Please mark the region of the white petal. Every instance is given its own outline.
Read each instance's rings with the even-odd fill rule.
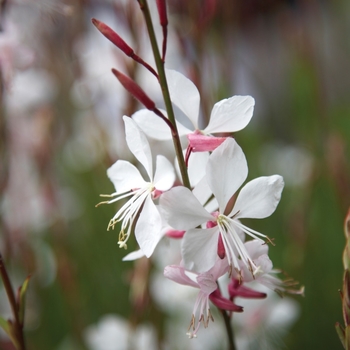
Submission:
[[[128,191],[132,189],[144,187],[146,183],[142,177],[138,169],[134,165],[129,162],[123,160],[119,160],[111,166],[107,171],[107,175],[114,185],[117,193],[122,193]]]
[[[238,196],[235,204],[230,216],[238,213],[234,218],[264,218],[270,216],[275,210],[280,200],[282,191],[284,186],[284,182],[282,176],[277,175],[266,177],[262,177],[252,180],[243,187]]]
[[[213,218],[203,207],[189,189],[179,186],[172,189],[162,194],[160,198],[160,204],[163,217],[170,226],[178,230],[184,230],[193,228],[205,222],[213,220]]]
[[[211,133],[228,132],[234,132],[238,131],[242,129],[248,124],[252,117],[255,103],[254,99],[250,96],[234,96],[230,98],[222,100],[215,104],[213,108],[208,126],[202,131],[207,134]]]
[[[151,151],[148,140],[143,132],[137,125],[130,117],[124,116],[123,118],[125,125],[126,140],[130,150],[141,164],[143,165],[151,181],[153,179],[152,156]]]
[[[206,174],[208,184],[219,204],[219,209],[221,213],[223,213],[230,198],[231,198],[247,177],[248,169],[245,156],[240,146],[232,138],[228,138],[215,150],[213,152],[209,158]]]
[[[191,186],[195,187],[198,183],[205,175],[206,167],[207,162],[209,158],[209,152],[197,152],[195,153],[191,153],[190,157],[189,158],[188,167],[187,169],[190,182]],[[175,166],[176,172],[179,178],[181,178],[181,174],[179,166],[177,156],[175,159]],[[184,159],[185,158],[186,152],[186,150],[183,150]]]
[[[177,71],[166,69],[166,74],[171,101],[191,120],[196,130],[198,127],[199,106],[200,100],[200,96],[198,90],[193,82]]]
[[[172,138],[171,131],[168,125],[161,118],[151,111],[145,109],[141,109],[132,115],[132,118],[146,135],[157,140],[169,140]],[[177,122],[177,127],[179,136],[183,136],[187,134],[193,132],[181,124]],[[161,113],[162,112],[166,118],[167,116],[167,112],[161,109]]]
[[[144,203],[143,207],[137,222],[135,229],[135,236],[140,247],[140,248],[147,258],[151,256],[156,246],[162,237],[162,226],[161,217],[159,212],[152,200],[150,195],[148,196]]]
[[[161,155],[157,156],[156,164],[156,168],[154,180],[154,184],[156,189],[161,191],[165,191],[171,188],[174,183],[176,177],[175,175],[175,171],[172,164],[170,162],[167,158]]]
[[[143,250],[136,250],[138,251],[134,251],[126,255],[122,260],[123,261],[133,261],[141,258],[145,256],[143,252],[141,251]]]
[[[219,231],[218,227],[214,227],[209,229],[196,229],[188,230],[185,234],[182,243],[181,251],[185,267],[188,269],[199,273],[208,271],[210,269],[214,266],[217,259],[217,251]]]
[[[211,190],[208,185],[206,179],[206,177],[203,177],[197,184],[194,188],[192,192],[193,194],[198,200],[202,205],[206,204],[206,203],[212,194]],[[207,209],[206,210],[210,213],[212,212]]]
[[[201,179],[205,176],[206,168],[207,163],[209,158],[209,152],[199,152],[197,153],[192,153],[190,156],[188,164],[188,173],[191,185],[196,186]]]
[[[168,125],[161,118],[151,111],[145,109],[141,109],[132,115],[132,118],[137,124],[144,133],[148,136],[158,140],[167,140],[171,139],[171,131]]]

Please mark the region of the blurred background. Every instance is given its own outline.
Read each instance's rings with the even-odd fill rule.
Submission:
[[[126,252],[118,249],[118,230],[107,232],[106,227],[116,208],[112,206],[95,207],[101,193],[113,193],[113,187],[106,175],[106,169],[119,158],[133,161],[125,143],[122,116],[134,113],[140,106],[120,85],[110,70],[113,66],[134,78],[160,106],[161,94],[154,77],[123,54],[98,32],[91,22],[92,16],[112,27],[141,57],[154,66],[146,29],[137,1],[119,0],[56,0],[1,0],[0,20],[1,119],[0,124],[0,247],[15,289],[31,274],[26,311],[26,336],[28,349],[102,349],[222,349],[225,341],[220,317],[194,340],[189,341],[185,335],[196,295],[163,279],[164,258],[179,242],[165,238],[152,260],[141,259],[134,263],[121,261]],[[248,226],[275,238],[276,246],[269,249],[273,263],[305,286],[305,297],[268,298],[271,308],[264,307],[241,318],[235,315],[239,349],[342,349],[334,328],[335,321],[343,323],[339,290],[342,286],[342,252],[345,244],[343,222],[350,203],[349,159],[350,143],[350,41],[350,3],[346,0],[321,1],[313,0],[168,0],[169,36],[166,66],[183,73],[195,83],[201,93],[201,116],[205,125],[213,105],[221,99],[236,95],[252,95],[256,101],[254,116],[249,125],[235,136],[245,152],[250,170],[248,179],[277,173],[284,176],[286,186],[278,210],[266,220],[251,221]],[[6,295],[0,283],[0,315],[6,318],[11,317]],[[156,31],[161,45],[161,30],[154,0],[149,0]],[[6,336],[0,333],[0,349],[13,349]]]

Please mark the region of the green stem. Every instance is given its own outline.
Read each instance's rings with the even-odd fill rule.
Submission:
[[[233,329],[231,325],[230,318],[226,311],[220,309],[221,312],[223,316],[226,330],[228,339],[228,349],[231,350],[236,350],[235,343],[234,345],[234,340]]]
[[[181,144],[178,132],[169,92],[164,67],[164,63],[160,55],[158,46],[148,5],[147,0],[138,0],[141,9],[144,15],[149,35],[154,57],[156,64],[159,77],[159,81],[162,91],[163,97],[167,112],[168,118],[173,126],[172,132],[172,136],[175,150],[178,161],[183,183],[185,187],[191,189],[190,183],[184,158]]]

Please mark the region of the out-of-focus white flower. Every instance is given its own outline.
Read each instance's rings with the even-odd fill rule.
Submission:
[[[121,317],[116,315],[106,315],[95,325],[91,325],[85,330],[83,335],[89,350],[121,350],[132,349],[145,350],[156,349],[157,347],[156,333],[154,328],[150,325],[140,325],[133,329],[127,321]]]
[[[249,255],[238,232],[241,230],[250,236],[263,242],[262,237],[268,239],[265,235],[251,229],[240,223],[239,218],[264,218],[270,216],[275,210],[279,202],[283,186],[283,180],[281,176],[276,175],[254,179],[245,185],[240,192],[233,208],[229,214],[225,214],[226,207],[229,201],[247,177],[248,169],[245,157],[239,145],[233,139],[229,138],[210,155],[206,170],[206,180],[219,205],[219,211],[213,214],[208,212],[197,199],[190,190],[184,187],[176,187],[163,194],[160,200],[161,209],[164,213],[164,218],[173,229],[186,230],[182,246],[182,254],[184,262],[186,268],[197,272],[204,272],[213,267],[218,255],[222,258],[226,256],[230,266],[239,272],[241,270],[239,259],[244,263],[253,275],[258,269]],[[194,228],[206,224],[208,228]]]
[[[292,145],[281,145],[271,144],[263,147],[260,159],[261,167],[265,172],[279,172],[284,178],[286,186],[300,187],[308,183],[312,175],[314,164],[314,160],[310,152],[300,146]]]
[[[262,300],[250,299],[243,299],[237,298],[238,302],[244,307],[244,313],[236,314],[233,320],[233,327],[235,327],[236,341],[236,346],[241,350],[257,349],[266,350],[283,349],[283,336],[285,336],[289,329],[297,319],[300,313],[300,307],[298,303],[292,299],[287,297],[281,298],[275,293],[266,287],[259,285],[260,290],[268,294],[267,298]]]

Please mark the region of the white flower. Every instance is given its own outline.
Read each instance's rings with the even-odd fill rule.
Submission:
[[[172,165],[165,157],[158,155],[156,161],[156,170],[153,176],[152,156],[150,147],[146,137],[142,131],[130,117],[123,116],[125,127],[127,144],[131,151],[137,159],[144,167],[149,179],[145,181],[137,168],[127,161],[119,160],[107,170],[108,176],[115,186],[116,192],[110,195],[103,195],[109,197],[116,197],[109,201],[100,203],[105,203],[110,204],[118,201],[124,198],[130,197],[128,201],[121,207],[110,221],[107,229],[114,228],[118,222],[122,222],[118,245],[121,247],[125,247],[135,223],[135,236],[142,252],[148,257],[153,253],[155,247],[162,236],[162,222],[160,214],[153,200],[159,196],[162,192],[168,190],[173,184],[175,180],[175,173]]]
[[[264,242],[263,237],[269,241],[268,237],[243,225],[238,219],[245,218],[264,218],[270,216],[275,210],[280,199],[284,183],[282,177],[278,175],[257,178],[249,182],[242,188],[230,213],[225,215],[226,208],[229,201],[247,177],[248,170],[245,157],[240,147],[232,138],[229,138],[210,155],[206,170],[206,180],[219,205],[219,212],[211,213],[204,208],[191,191],[184,187],[176,187],[163,194],[160,200],[161,207],[168,224],[178,230],[186,230],[182,246],[182,255],[186,269],[203,272],[213,267],[218,255],[222,258],[226,255],[229,265],[239,273],[241,270],[239,258],[253,275],[257,268],[249,255],[240,236],[239,231],[241,230],[255,239]],[[199,225],[207,224],[207,228],[195,228]]]
[[[200,96],[198,90],[194,84],[182,74],[176,71],[167,69],[166,74],[171,101],[190,119],[194,129],[189,129],[178,122],[178,129],[180,136],[187,135],[190,143],[190,148],[192,152],[212,151],[226,139],[224,138],[215,138],[206,136],[215,133],[230,133],[238,131],[244,128],[249,122],[252,117],[255,103],[254,99],[250,96],[234,96],[230,98],[221,100],[215,104],[211,113],[209,124],[201,131],[198,124],[200,103]],[[156,139],[166,140],[171,138],[170,130],[164,122],[152,112],[148,110],[140,110],[132,116],[132,117],[147,135]]]

